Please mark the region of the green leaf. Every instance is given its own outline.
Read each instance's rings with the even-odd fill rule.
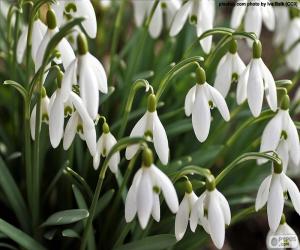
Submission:
[[[63,237],[76,238],[80,238],[79,234],[75,231],[71,229],[66,229],[62,231],[62,235]]]
[[[168,234],[162,234],[160,235],[150,236],[143,239],[126,244],[115,248],[115,250],[155,250],[166,249],[175,245],[176,243],[176,239],[174,235]]]
[[[0,231],[5,234],[11,239],[17,243],[24,248],[30,250],[47,250],[43,246],[28,235],[23,232],[17,228],[3,220],[4,219],[0,219]]]
[[[111,200],[115,192],[115,190],[113,189],[108,190],[99,200],[98,199],[95,215],[95,217],[99,214],[104,210]]]
[[[71,209],[69,210],[65,210],[55,213],[48,218],[42,225],[43,226],[53,226],[69,224],[82,220],[88,217],[89,216],[89,212],[85,209]]]
[[[19,83],[11,80],[7,80],[2,84],[6,85],[11,86],[17,90],[22,96],[25,101],[27,98],[27,92],[25,88]]]
[[[28,223],[29,213],[25,204],[25,202],[17,185],[14,180],[1,156],[0,157],[0,186],[2,189],[6,197],[9,202],[11,207],[16,215],[21,225],[24,230],[29,231],[29,225]]]

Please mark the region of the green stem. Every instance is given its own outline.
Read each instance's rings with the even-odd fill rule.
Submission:
[[[237,223],[238,222],[246,218],[250,215],[256,213],[255,208],[255,206],[251,206],[251,207],[246,208],[241,211],[233,216],[230,223],[230,226]]]

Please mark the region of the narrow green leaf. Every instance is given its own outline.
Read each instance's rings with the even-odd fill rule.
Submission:
[[[9,202],[11,207],[16,215],[23,229],[27,231],[29,230],[29,222],[28,224],[29,213],[25,204],[25,202],[17,185],[14,180],[1,156],[0,157],[0,186]]]
[[[66,229],[62,231],[62,235],[63,237],[76,238],[80,238],[79,234],[75,231],[71,229]]]
[[[0,243],[0,250],[1,248],[4,249],[19,250],[17,248],[9,244],[5,243]]]
[[[69,224],[79,221],[88,217],[89,216],[89,212],[85,209],[71,209],[69,210],[65,210],[55,213],[48,218],[42,225],[43,226],[53,226]]]
[[[96,210],[95,217],[103,211],[107,206],[111,200],[115,192],[115,190],[113,189],[108,190],[99,200],[98,199]]]
[[[2,84],[6,85],[11,86],[17,90],[22,96],[25,101],[27,98],[27,92],[25,88],[19,83],[11,80],[7,80]]]
[[[43,235],[45,239],[49,240],[53,240],[53,239],[57,232],[58,231],[57,228],[53,228],[55,229],[52,229],[48,231]]]
[[[174,235],[168,234],[162,234],[160,235],[150,236],[143,239],[126,244],[115,248],[115,250],[155,250],[166,249],[176,244],[176,239]]]
[[[17,243],[24,248],[30,250],[46,250],[40,243],[36,241],[28,235],[23,232],[17,228],[3,220],[4,219],[0,219],[0,231],[5,234],[11,239]]]

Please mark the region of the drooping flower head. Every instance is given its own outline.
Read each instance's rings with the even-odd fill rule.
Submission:
[[[193,232],[195,232],[197,225],[200,224],[210,236],[215,246],[220,249],[222,248],[224,243],[225,237],[225,225],[229,225],[231,220],[231,214],[229,205],[225,197],[217,190],[215,186],[215,182],[213,177],[212,177],[206,181],[206,190],[198,199],[195,203],[192,209],[190,220],[190,227]]]
[[[206,31],[213,28],[213,24],[215,13],[215,5],[214,1],[206,0],[187,0],[181,7],[177,12],[174,18],[170,31],[170,36],[176,36],[182,29],[188,18],[189,17],[190,22],[196,26],[197,34],[198,37],[202,35]],[[210,52],[212,41],[212,37],[210,36],[200,41],[203,51],[208,54]]]
[[[165,165],[168,163],[169,155],[169,148],[167,135],[165,130],[158,116],[156,109],[156,98],[154,94],[150,94],[148,97],[148,105],[146,113],[143,116],[136,124],[130,133],[130,137],[137,137],[146,135],[153,138],[154,147],[159,158],[161,162]],[[136,153],[138,151],[139,145],[131,145],[126,148],[126,154],[125,152],[126,159],[130,160]]]
[[[221,93],[224,98],[226,97],[230,89],[231,85],[231,83],[238,81],[239,78],[245,69],[246,67],[244,63],[239,56],[237,52],[237,44],[236,40],[232,39],[229,50],[229,52],[224,55],[220,61],[217,68],[216,74],[216,78],[214,83],[214,87]]]
[[[262,51],[262,47],[260,41],[254,41],[253,44],[253,57],[252,59],[240,77],[238,82],[237,93],[237,103],[240,104],[244,102],[247,99],[250,109],[254,117],[258,117],[260,115],[262,108],[264,93],[268,104],[272,111],[276,112],[277,108],[277,95],[275,82],[273,77],[271,73],[261,58]]]
[[[210,127],[211,121],[211,113],[210,109],[216,106],[225,121],[229,121],[230,115],[228,108],[223,96],[215,88],[211,86],[206,82],[206,78],[205,71],[199,66],[196,71],[197,79],[197,84],[191,88],[186,96],[185,101],[185,114],[189,117],[192,113],[192,122],[194,131],[197,138],[200,142],[204,142],[207,138],[209,134]]]
[[[157,167],[153,163],[153,157],[152,152],[149,148],[145,148],[143,152],[143,162],[142,166],[136,173],[133,179],[132,185],[129,189],[126,199],[125,204],[125,218],[127,223],[131,222],[137,214],[140,225],[144,230],[147,225],[151,215],[158,223],[160,220],[160,204],[159,195],[161,191],[167,204],[172,213],[176,213],[178,210],[178,200],[175,188],[169,178]]]

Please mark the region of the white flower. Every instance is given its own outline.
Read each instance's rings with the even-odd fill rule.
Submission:
[[[293,47],[294,48],[290,51],[291,46],[293,46],[296,41],[299,41],[300,37],[300,17],[292,19],[287,28],[288,29],[287,33],[285,37],[284,46],[284,50],[285,52],[289,52],[286,57],[286,62],[289,68],[296,72],[299,71],[300,67],[300,43]]]
[[[160,0],[155,10],[150,23],[149,28],[149,32],[151,36],[151,37],[156,38],[161,34],[163,27],[164,12],[165,12],[166,18],[166,27],[170,27],[172,21],[177,10],[179,9],[180,5],[180,1],[178,0],[167,1],[165,0]],[[155,1],[153,0],[143,0],[137,1],[133,0],[134,11],[134,15],[137,26],[141,26],[146,17],[150,15],[151,10]]]
[[[276,151],[279,155],[283,162],[283,168],[285,173],[290,157],[296,165],[300,160],[300,151],[299,138],[296,126],[295,125],[289,114],[289,110],[280,109],[277,113],[268,123],[263,131],[260,149],[260,152],[271,151]],[[264,159],[259,159],[257,163],[262,164],[267,161]]]
[[[48,44],[53,37],[59,30],[56,26],[56,18],[54,13],[52,9],[47,12],[47,18],[48,28],[41,42],[37,51],[34,59],[35,65],[35,70],[38,71],[42,64],[44,57],[45,52],[48,45]],[[57,49],[60,54],[60,58],[55,59],[57,63],[63,62],[62,63],[65,69],[67,68],[70,63],[74,60],[75,56],[75,55],[71,46],[68,41],[64,38],[58,43]]]
[[[85,19],[82,23],[82,25],[87,34],[90,38],[96,38],[97,30],[97,22],[95,12],[92,4],[90,0],[66,0],[62,1],[56,1],[56,3],[51,5],[57,16],[58,21],[58,25],[61,26],[67,22],[71,17],[75,18],[80,17],[84,17]]]
[[[225,225],[230,225],[231,215],[230,208],[228,203],[225,197],[216,189],[211,191],[207,190],[198,198],[192,209],[190,220],[190,227],[193,232],[195,232],[198,223],[203,226],[205,230],[211,237],[213,242],[218,249],[222,248],[224,243],[225,237]]]
[[[143,166],[137,171],[135,175],[131,186],[128,192],[125,203],[125,218],[127,223],[132,221],[137,213],[138,218],[142,229],[145,229],[148,223],[151,214],[157,222],[160,221],[160,209],[159,192],[162,191],[162,193],[168,206],[172,213],[176,213],[178,209],[178,200],[175,188],[169,178],[158,168],[152,163],[153,159],[149,161],[144,161]],[[152,157],[152,152],[148,149],[143,151],[150,151]]]
[[[274,36],[273,40],[275,45],[278,46],[285,40],[290,23],[290,18],[289,9],[285,7],[279,6],[278,7],[274,7],[275,19],[276,22]]]
[[[244,28],[246,32],[254,32],[259,39],[261,33],[262,23],[264,23],[266,27],[270,30],[274,30],[275,26],[275,17],[274,12],[272,6],[267,4],[271,1],[265,0],[250,0],[252,1],[244,0],[239,0],[238,5],[234,7],[231,19],[231,28],[237,29],[240,25],[244,16],[245,16],[244,24]],[[250,2],[258,6],[246,6]],[[267,5],[262,7],[261,2]]]
[[[95,170],[97,170],[99,166],[100,162],[101,155],[106,158],[112,148],[117,142],[114,136],[110,133],[108,128],[108,130],[103,130],[103,134],[100,137],[97,143],[96,152],[93,159],[93,165]],[[120,154],[121,153],[117,152],[113,154],[108,163],[108,165],[111,171],[115,174],[117,174],[118,170],[118,166],[120,162]]]
[[[23,28],[20,36],[17,43],[17,48],[16,52],[17,56],[17,61],[19,64],[22,63],[24,56],[26,47],[28,31],[28,27],[26,26],[23,27]]]
[[[193,206],[198,198],[194,192],[193,191],[189,193],[187,192],[186,192],[182,201],[179,206],[178,212],[177,212],[175,220],[175,234],[177,241],[181,240],[183,237],[186,231],[189,221],[190,214]]]
[[[260,210],[267,202],[267,210],[269,226],[272,231],[276,231],[279,225],[284,205],[284,192],[288,192],[289,196],[290,197],[295,210],[300,215],[300,194],[298,188],[294,182],[283,172],[278,171],[275,167],[273,173],[266,178],[264,180],[261,184],[258,191],[256,199],[255,206],[256,211]]]
[[[46,95],[46,91],[43,87],[41,103],[41,114],[42,122],[48,123],[49,119],[49,115],[50,103],[48,96]],[[36,118],[36,114],[37,106],[35,105],[31,113],[30,122],[30,126],[31,136],[34,141],[35,139],[35,134]]]
[[[161,162],[165,165],[168,163],[169,155],[169,148],[167,135],[165,130],[159,118],[155,107],[153,108],[154,109],[149,108],[149,103],[151,103],[155,106],[155,101],[156,103],[155,95],[151,94],[148,99],[148,110],[146,112],[142,117],[136,124],[130,133],[130,137],[141,137],[146,134],[150,134],[152,136],[155,150]],[[139,145],[131,145],[126,148],[125,156],[129,161],[137,152],[139,148]]]
[[[224,99],[227,95],[230,89],[231,83],[238,80],[241,74],[242,74],[246,67],[245,65],[239,56],[236,50],[233,47],[234,51],[226,53],[219,62],[216,73],[216,77],[214,85],[214,87],[223,95]],[[236,47],[236,41],[234,41],[235,45]]]
[[[237,91],[237,103],[240,104],[244,102],[247,99],[251,111],[254,117],[258,117],[261,112],[263,101],[264,91],[266,98],[267,102],[272,111],[276,112],[277,108],[277,95],[275,82],[273,77],[271,73],[260,57],[261,53],[261,47],[260,43],[255,42],[252,50],[256,50],[258,45],[259,49],[260,55],[256,55],[250,62],[240,77],[238,82]]]
[[[36,19],[33,24],[32,31],[32,42],[31,55],[33,60],[35,60],[37,57],[37,52],[40,45],[47,31],[47,27],[40,19]]]
[[[94,156],[96,152],[96,133],[95,126],[93,121],[90,117],[85,107],[83,102],[79,96],[71,91],[70,95],[70,99],[74,106],[76,110],[71,116],[66,126],[63,138],[63,147],[66,151],[70,147],[75,137],[76,133],[78,133],[82,140],[85,140],[91,155]]]
[[[268,250],[274,249],[274,245],[272,243],[272,238],[273,240],[275,236],[276,238],[281,237],[294,237],[290,239],[295,239],[295,241],[291,240],[292,241],[288,241],[290,245],[289,244],[289,248],[296,249],[300,249],[296,247],[299,245],[299,241],[296,233],[285,221],[281,223],[280,224],[275,232],[271,230],[268,233],[266,239],[266,243]],[[289,249],[287,248],[279,248],[282,249]]]
[[[63,92],[67,94],[63,98],[65,101],[68,97],[68,93],[70,93],[73,84],[79,83],[80,89],[80,95],[92,119],[95,119],[98,113],[99,103],[99,90],[103,93],[107,93],[107,77],[104,69],[101,63],[92,55],[87,51],[87,44],[86,39],[82,33],[78,37],[79,57],[74,59],[67,68],[63,80],[62,87],[67,89]]]
[[[170,36],[176,36],[182,29],[186,21],[189,17],[191,23],[195,23],[197,30],[197,36],[200,36],[206,31],[213,28],[213,24],[215,13],[215,5],[214,1],[206,0],[189,0],[182,5],[182,6],[177,12],[174,18],[170,31]],[[209,53],[211,48],[212,38],[211,36],[208,37],[200,41],[202,47],[205,53]]]
[[[225,121],[229,121],[230,115],[227,105],[222,95],[213,87],[209,85],[206,81],[205,73],[202,68],[197,70],[199,76],[198,83],[193,87],[189,91],[186,96],[185,101],[185,114],[189,117],[192,113],[192,122],[194,131],[197,138],[200,142],[204,142],[207,138],[209,133],[211,121],[211,113],[210,109],[214,104],[217,108]]]

